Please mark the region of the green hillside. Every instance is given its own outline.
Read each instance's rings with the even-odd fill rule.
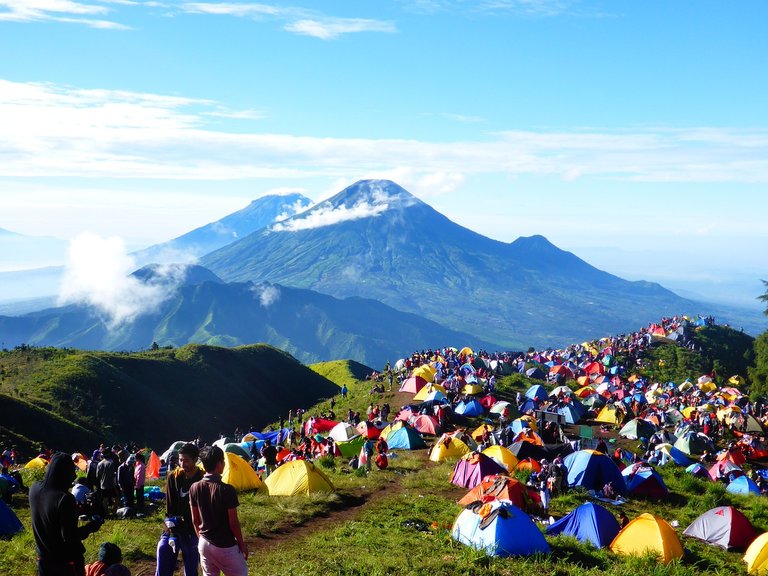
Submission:
[[[162,349],[138,353],[112,353],[25,347],[0,353],[0,369],[3,375],[0,385],[4,407],[15,401],[9,412],[15,415],[11,420],[2,409],[3,425],[12,432],[31,441],[46,443],[65,450],[86,450],[101,434],[105,440],[133,441],[163,449],[173,441],[198,436],[210,442],[223,432],[230,435],[235,428],[260,428],[289,410],[310,405],[338,392],[336,385],[298,362],[288,354],[266,345],[247,346],[231,349],[189,344],[179,349]]]

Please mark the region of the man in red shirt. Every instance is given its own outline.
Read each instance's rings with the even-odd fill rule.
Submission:
[[[201,565],[205,576],[218,576],[222,572],[227,576],[248,576],[247,562],[248,551],[243,539],[237,509],[239,503],[236,491],[231,485],[222,482],[221,475],[224,469],[224,453],[218,446],[202,448],[200,456],[206,472],[202,480],[192,485],[189,495],[193,524],[199,539],[198,549],[201,557]]]

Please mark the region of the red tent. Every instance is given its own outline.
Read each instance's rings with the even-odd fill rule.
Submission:
[[[532,512],[531,501],[527,487],[516,479],[503,475],[491,475],[482,479],[481,483],[476,486],[467,493],[458,503],[463,506],[465,506],[477,500],[488,501],[494,499],[505,499],[510,501],[524,511],[528,512]]]
[[[427,383],[426,380],[418,376],[412,376],[403,382],[399,389],[400,392],[405,392],[415,394],[419,392]]]
[[[439,428],[437,420],[435,417],[427,415],[420,415],[413,420],[412,425],[417,431],[423,434],[433,435],[435,436],[439,435]]]
[[[488,394],[480,399],[479,401],[482,406],[487,409],[490,409],[498,400],[494,395]]]
[[[685,530],[682,534],[702,540],[710,544],[720,546],[726,549],[733,548],[746,549],[752,541],[756,538],[757,534],[750,522],[744,515],[732,506],[725,506],[711,509],[700,516],[689,526]]]

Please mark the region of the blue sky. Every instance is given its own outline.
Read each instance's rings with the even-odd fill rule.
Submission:
[[[373,2],[173,2],[130,0],[0,0],[0,227],[27,234],[73,238],[83,232],[119,236],[135,247],[167,239],[228,214],[267,192],[297,190],[317,201],[364,177],[390,177],[462,225],[503,241],[538,233],[601,268],[626,278],[655,280],[676,289],[748,301],[761,292],[760,277],[768,277],[768,45],[766,2],[674,2],[534,0],[401,0]]]

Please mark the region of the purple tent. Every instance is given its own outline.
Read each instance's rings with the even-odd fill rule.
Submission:
[[[461,458],[455,466],[451,476],[450,482],[456,485],[470,489],[480,484],[483,478],[489,475],[500,474],[504,475],[509,474],[507,470],[491,458],[481,453],[470,453]]]

